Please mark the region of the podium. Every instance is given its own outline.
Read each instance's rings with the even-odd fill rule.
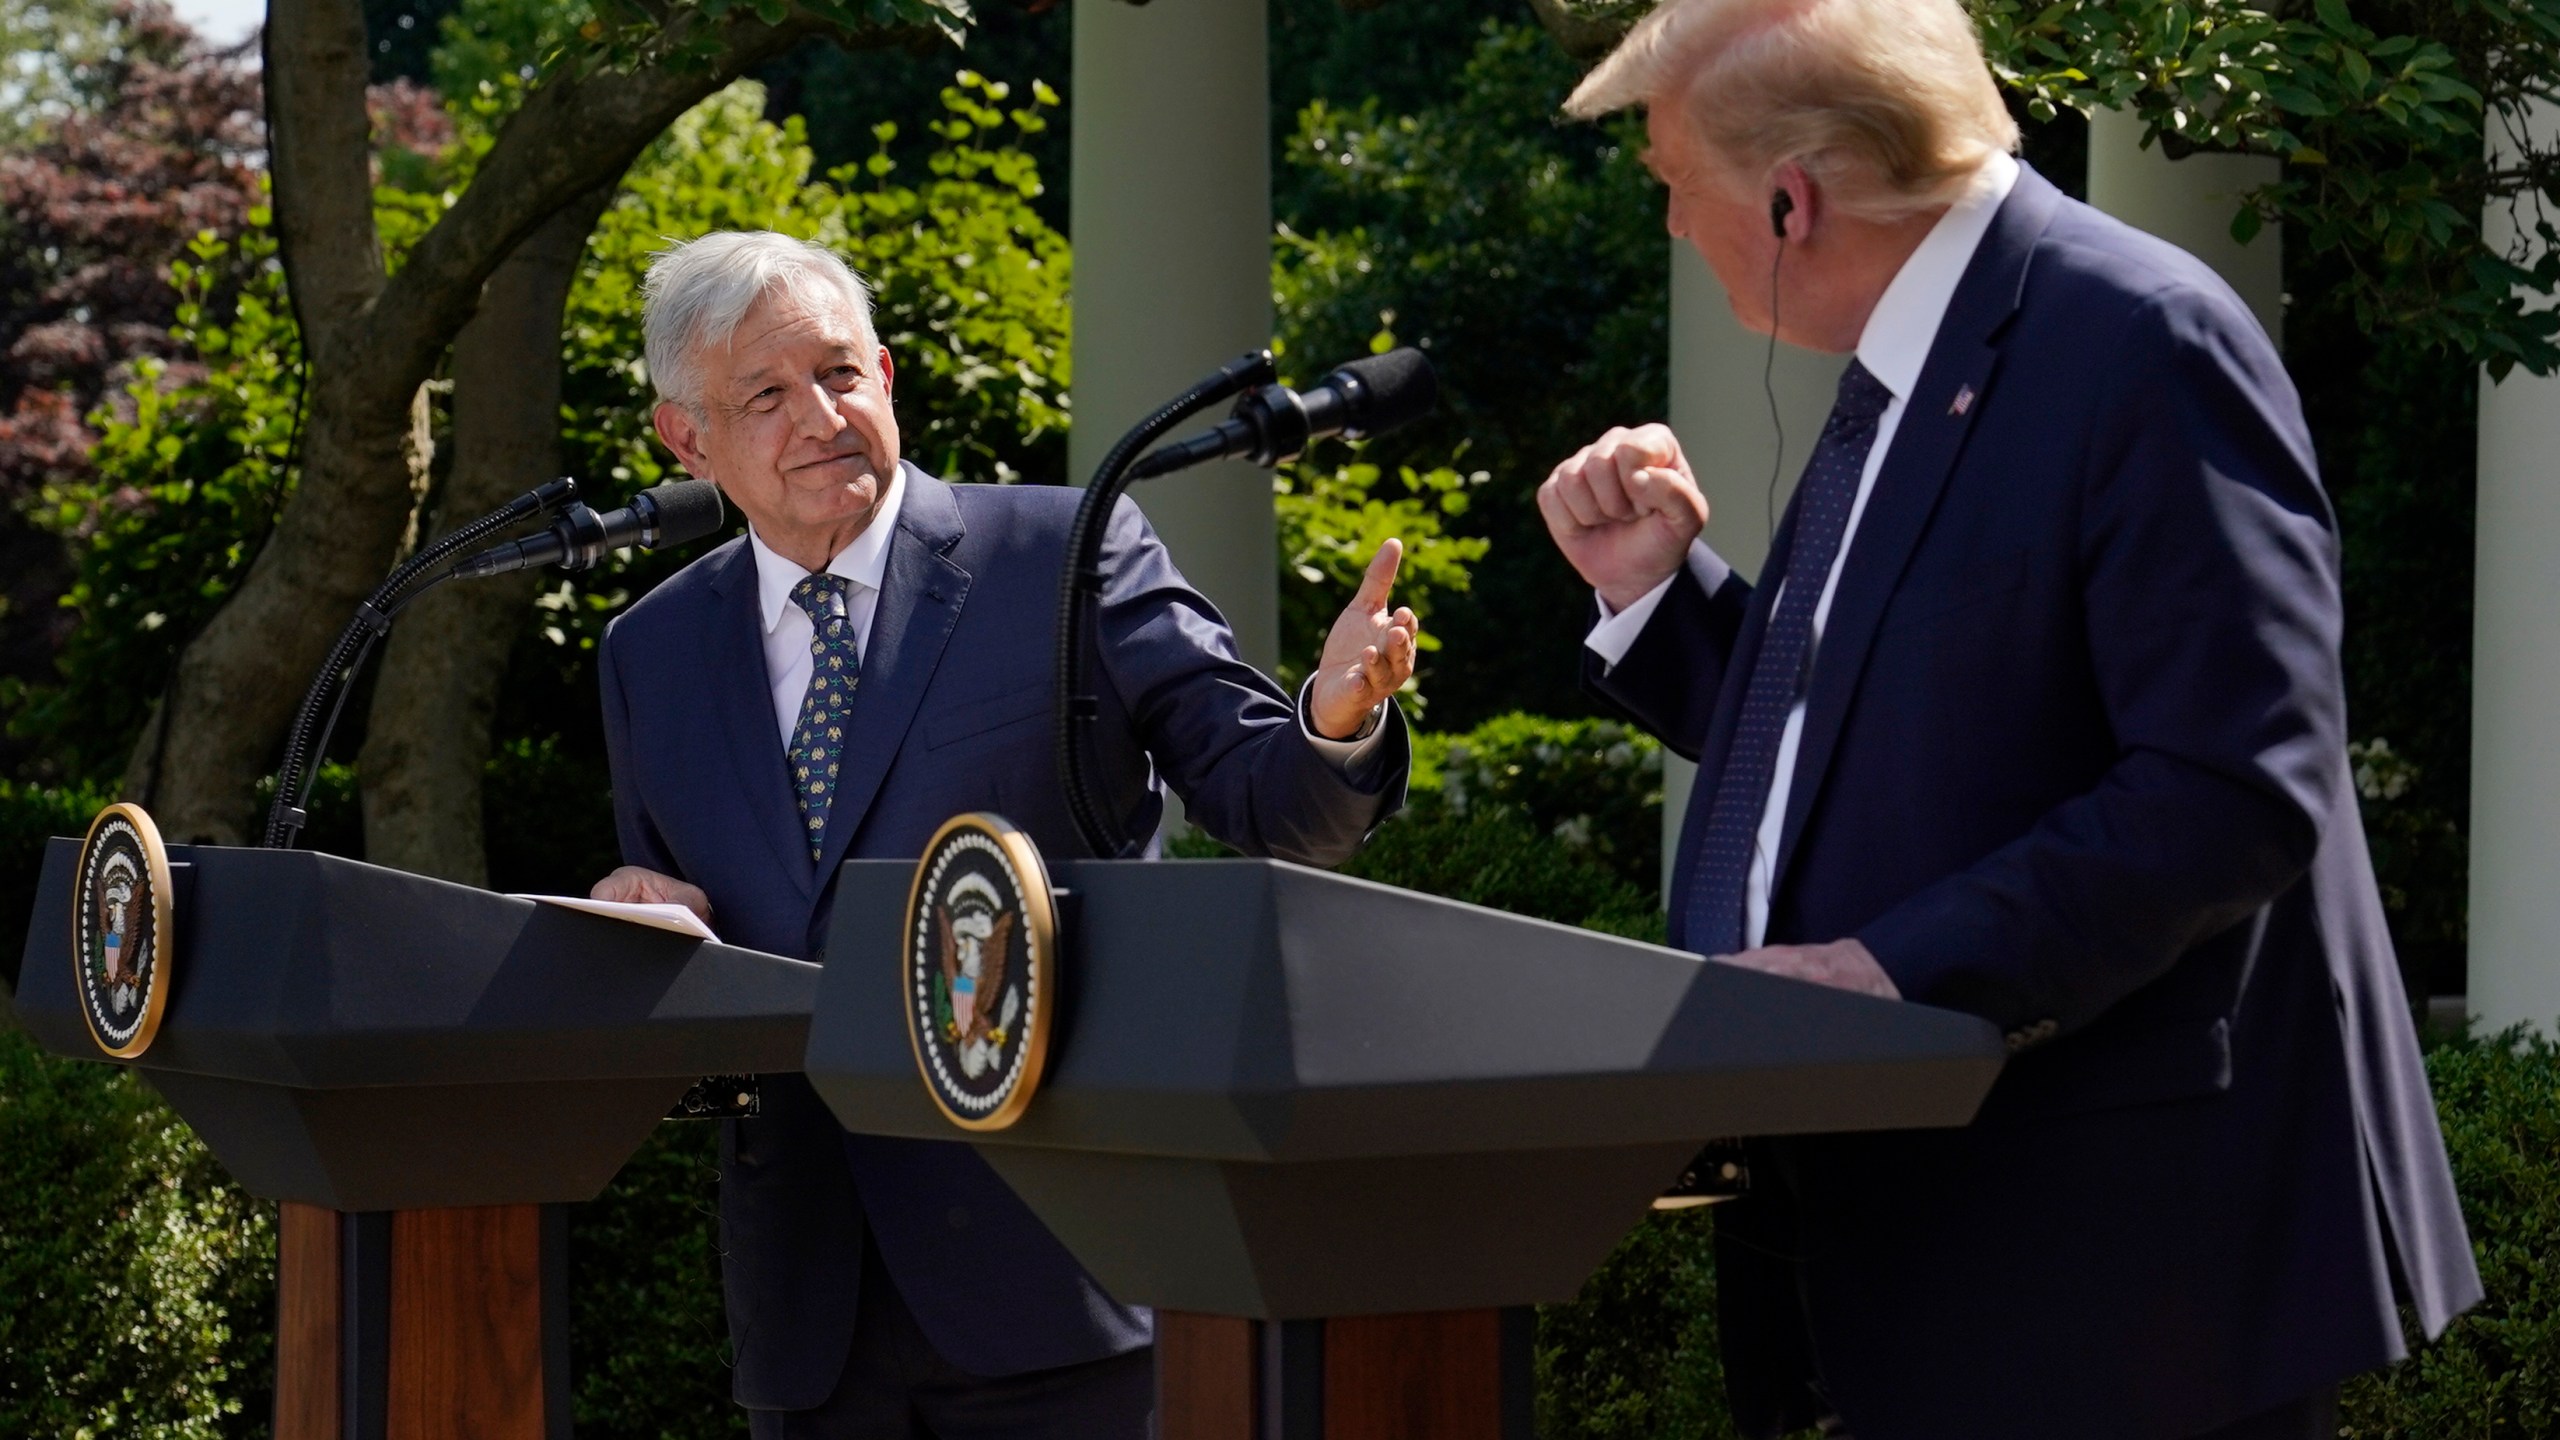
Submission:
[[[1728,1136],[1965,1123],[2006,1052],[1989,1023],[1709,965],[1694,956],[1264,860],[1058,864],[1066,968],[1045,1084],[1017,1125],[969,1139],[1105,1286],[1125,1301],[1160,1306],[1159,1410],[1166,1440],[1291,1440],[1526,1435],[1527,1304],[1568,1299],[1704,1141]],[[850,1129],[960,1140],[924,1092],[905,1026],[898,946],[913,864],[852,861],[842,871],[825,969],[307,852],[172,847],[178,922],[174,987],[158,1040],[133,1063],[251,1193],[283,1202],[277,1440],[555,1440],[569,1433],[558,1203],[593,1198],[697,1076],[804,1069]],[[77,842],[53,841],[15,986],[18,1018],[53,1053],[99,1059],[72,990],[69,924]]]
[[[173,991],[158,1039],[133,1064],[249,1193],[281,1202],[277,1440],[565,1440],[569,1426],[561,1202],[593,1199],[700,1075],[799,1068],[819,967],[310,852],[171,846],[178,929]],[[71,1058],[101,1059],[72,988],[70,921],[78,841],[51,841],[16,982],[15,1013],[42,1047]]]
[[[1525,1305],[1568,1300],[1704,1143],[1721,1137],[1955,1125],[1968,1122],[2006,1057],[1999,1032],[1978,1018],[1833,991],[1702,961],[1697,956],[1275,862],[1233,861],[1059,863],[1050,878],[1066,898],[1063,1016],[1040,1095],[1010,1129],[971,1137],[987,1160],[1112,1294],[1159,1308],[1159,1410],[1168,1440],[1396,1440],[1527,1435]],[[846,865],[808,1049],[808,1076],[848,1129],[923,1138],[957,1137],[919,1084],[897,981],[900,915],[913,867],[889,861]]]

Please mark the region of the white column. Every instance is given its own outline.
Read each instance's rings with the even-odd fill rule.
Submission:
[[[2555,623],[2554,558],[2560,550],[2560,382],[2517,370],[2494,384],[2483,370],[2478,406],[2477,513],[2467,1007],[2491,1031],[2524,1021],[2551,1033],[2560,1014],[2560,623]],[[2512,216],[2493,204],[2483,220],[2489,246],[2503,253],[2516,237]],[[2533,120],[2536,148],[2553,144],[2560,114],[2546,109]]]
[[[2090,205],[2176,245],[2206,262],[2241,296],[2271,337],[2281,344],[2283,283],[2280,227],[2268,226],[2245,246],[2233,238],[2230,228],[2244,194],[2280,179],[2280,163],[2269,157],[2200,153],[2172,161],[2158,145],[2142,148],[2143,122],[2119,111],[2101,110],[2090,122],[2087,188]]]
[[[1778,344],[1772,364],[1768,338],[1745,330],[1733,316],[1722,286],[1688,243],[1674,238],[1670,245],[1670,336],[1668,419],[1710,505],[1708,543],[1747,578],[1760,573],[1771,534],[1831,407],[1846,357],[1822,355]],[[1666,754],[1662,893],[1670,895],[1669,873],[1695,772],[1694,764]],[[1776,394],[1777,425],[1774,431],[1764,365]]]
[[[1074,12],[1070,204],[1074,262],[1072,480],[1080,486],[1125,430],[1204,374],[1273,337],[1266,0],[1085,0]],[[1222,610],[1248,659],[1269,670],[1278,654],[1276,530],[1269,475],[1239,462],[1142,483],[1132,492],[1188,578]]]

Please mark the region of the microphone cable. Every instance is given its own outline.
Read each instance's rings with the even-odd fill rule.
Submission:
[[[1763,573],[1766,568],[1765,549],[1773,549],[1778,506],[1775,497],[1783,469],[1785,436],[1782,415],[1774,387],[1774,361],[1778,340],[1780,296],[1780,272],[1787,246],[1781,231],[1771,267],[1769,315],[1770,324],[1764,356],[1763,386],[1774,438],[1771,471],[1767,482],[1764,509],[1765,523]]]

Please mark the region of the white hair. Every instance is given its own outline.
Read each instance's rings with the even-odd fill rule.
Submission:
[[[812,308],[850,307],[867,353],[877,347],[868,286],[845,261],[824,246],[771,231],[717,232],[657,252],[643,280],[645,360],[649,376],[659,396],[699,415],[701,409],[699,352],[706,347],[726,347],[749,310],[767,294],[778,292]]]
[[[1756,191],[1778,167],[1793,161],[1822,184],[1844,213],[1885,220],[1951,203],[1995,151],[2013,151],[2020,139],[1959,0],[1666,0],[1582,81],[1566,102],[1566,112],[1584,119],[1639,104],[1673,108],[1730,172],[1724,179]]]

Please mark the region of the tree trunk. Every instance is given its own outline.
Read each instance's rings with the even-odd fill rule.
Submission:
[[[367,741],[360,758],[367,860],[478,887],[487,883],[481,791],[498,691],[543,573],[526,572],[445,586],[416,603],[393,632],[371,709]],[[605,187],[558,213],[512,253],[485,286],[479,312],[456,338],[452,359],[454,452],[433,532],[441,536],[558,474],[563,314],[588,235],[612,191]]]
[[[502,130],[468,187],[387,279],[371,211],[364,27],[358,0],[271,0],[265,73],[276,222],[308,366],[301,477],[275,531],[234,593],[181,658],[173,685],[128,763],[123,792],[150,795],[162,828],[173,840],[239,844],[252,834],[254,794],[329,643],[391,563],[413,511],[403,451],[411,399],[470,317],[496,267],[556,212],[618,178],[646,144],[695,102],[824,24],[802,11],[773,26],[744,13],[715,18],[692,12],[675,23],[711,42],[709,55],[625,68],[566,66],[543,80]],[[895,32],[862,33],[877,44]]]
[[[354,0],[273,0],[266,37],[269,136],[278,235],[299,326],[308,380],[302,481],[239,589],[188,648],[154,727],[168,726],[166,743],[147,733],[124,777],[126,794],[151,793],[163,828],[174,840],[240,843],[248,834],[251,793],[327,645],[373,584],[407,520],[408,474],[404,459],[411,399],[423,372],[386,396],[349,394],[364,371],[357,342],[366,309],[382,290],[385,274],[372,217],[366,49],[362,12]]]

